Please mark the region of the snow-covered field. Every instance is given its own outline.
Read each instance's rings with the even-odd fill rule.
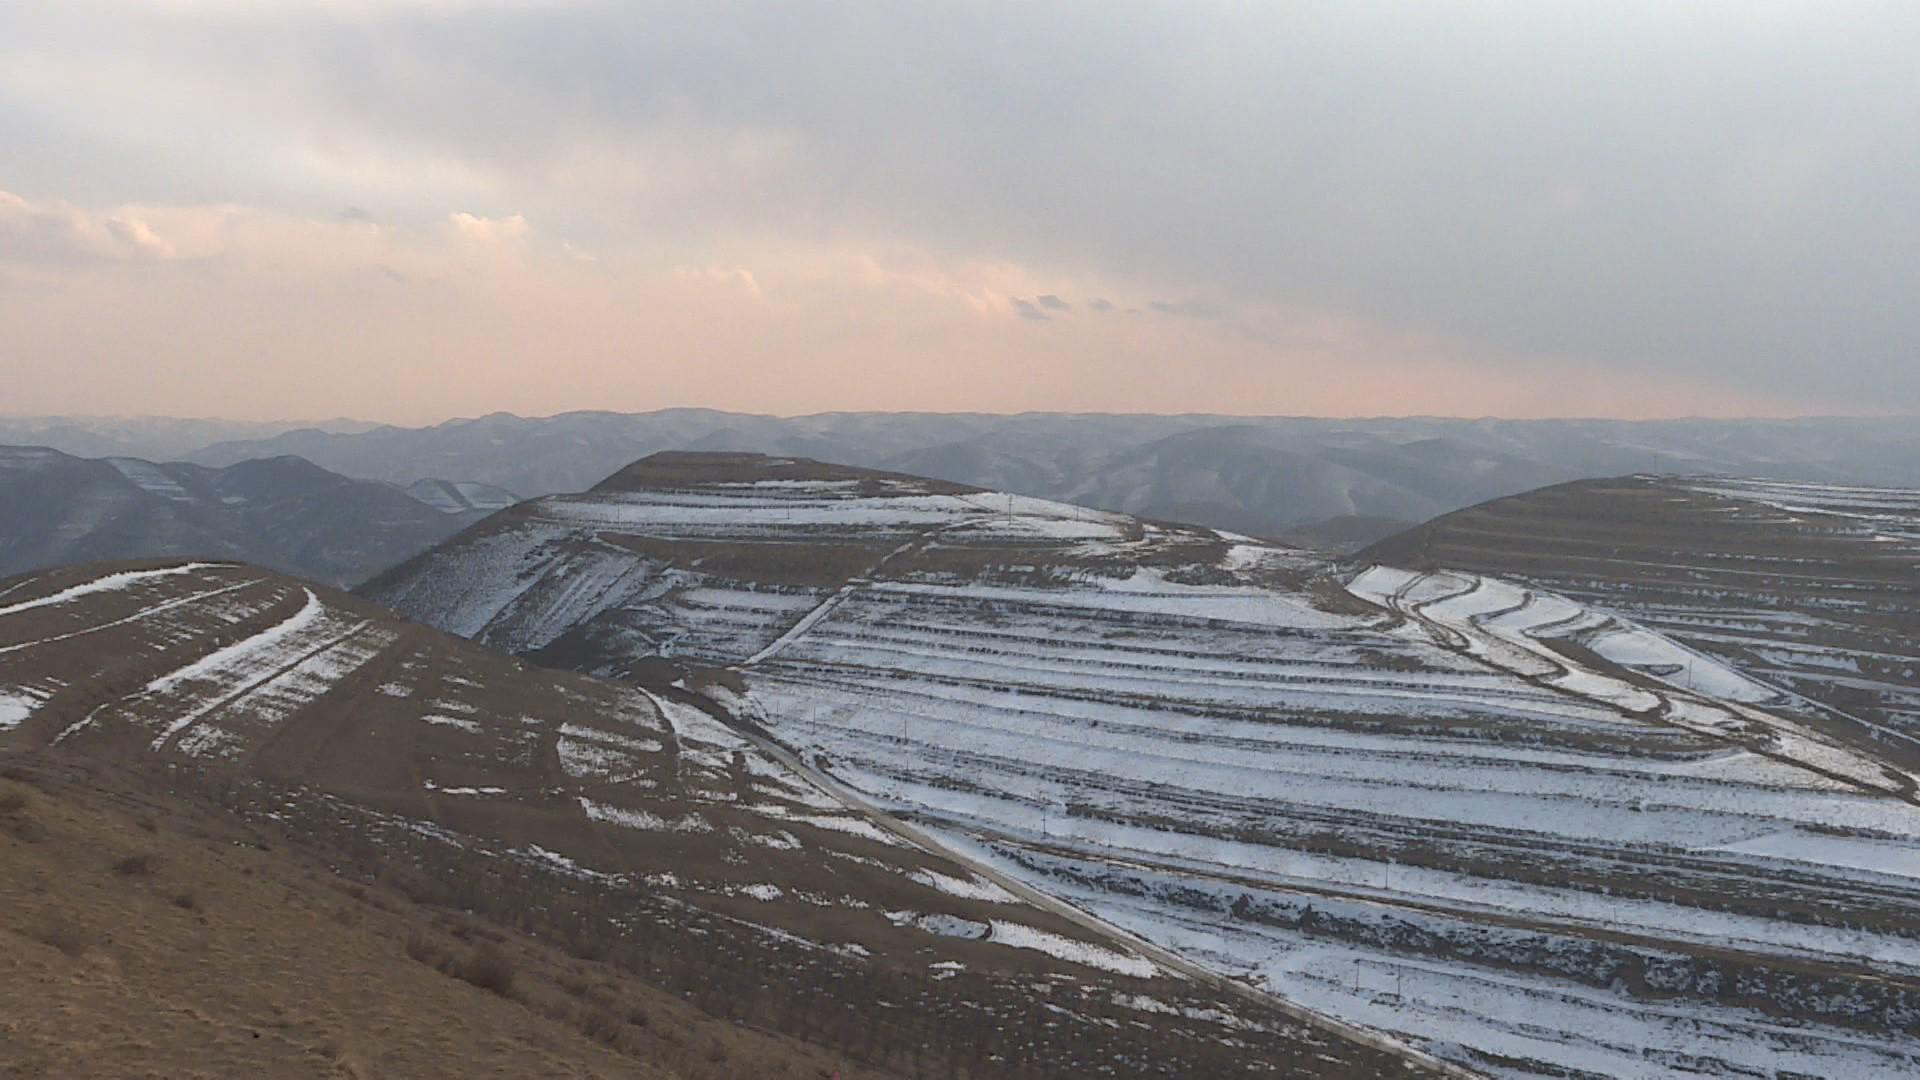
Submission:
[[[1528,683],[1357,616],[1276,627],[1227,590],[1217,611],[1150,616],[1101,589],[996,590],[985,604],[965,586],[861,589],[751,677],[753,715],[790,743],[823,754],[838,777],[1003,867],[1145,937],[1342,1018],[1387,1030],[1478,1067],[1515,1075],[1565,1068],[1610,1076],[1667,1075],[1676,1062],[1701,1057],[1729,1070],[1797,1066],[1808,1075],[1870,1075],[1914,1066],[1909,1038],[1853,1025],[1878,1006],[1849,1000],[1832,1015],[1783,1024],[1710,990],[1788,957],[1905,980],[1920,973],[1908,866],[1862,856],[1920,842],[1920,809],[1717,738],[1712,723],[1658,723],[1653,692],[1558,660],[1521,632],[1489,638],[1537,664]],[[1641,999],[1615,985],[1621,972],[1690,967],[1686,989]],[[1874,930],[1780,914],[1782,896],[1815,907],[1845,906],[1878,919]],[[1464,610],[1484,615],[1509,609],[1505,594]],[[1722,947],[1747,954],[1724,962],[1689,958]],[[1780,1002],[1815,990],[1782,983]],[[1607,622],[1576,611],[1565,624]]]
[[[1580,599],[1487,576],[1369,571],[1345,594],[1319,561],[1233,536],[1156,526],[1046,503],[834,481],[781,480],[541,499],[519,521],[382,588],[382,597],[423,619],[519,650],[566,644],[582,668],[617,672],[631,656],[653,654],[744,666],[746,695],[715,687],[714,697],[858,791],[986,863],[1158,944],[1284,997],[1498,1075],[1894,1075],[1920,1069],[1920,895],[1913,888],[1920,819],[1903,776],[1791,716],[1784,691],[1643,623]],[[1756,611],[1757,637],[1778,624]]]

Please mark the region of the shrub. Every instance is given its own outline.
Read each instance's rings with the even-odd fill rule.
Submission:
[[[86,951],[92,938],[77,925],[63,919],[54,918],[43,924],[35,936],[39,940],[71,958],[78,958]]]
[[[20,815],[11,818],[9,829],[14,837],[24,843],[36,844],[42,842],[50,835],[45,826],[30,816]]]
[[[590,1038],[605,1045],[615,1044],[623,1036],[624,1024],[618,1015],[605,1009],[596,1008],[588,1011],[580,1023],[580,1030]]]
[[[125,857],[113,863],[113,870],[117,875],[131,877],[143,877],[152,875],[155,868],[155,860],[152,855],[145,853],[137,853]]]
[[[9,787],[0,791],[0,814],[11,814],[16,813],[26,808],[30,801],[26,792],[15,787]]]
[[[514,987],[515,971],[511,959],[496,945],[489,943],[478,947],[457,973],[460,978],[478,987],[504,997],[511,996]]]
[[[416,930],[408,936],[406,943],[406,954],[415,961],[438,966],[445,955],[444,950],[432,938]]]

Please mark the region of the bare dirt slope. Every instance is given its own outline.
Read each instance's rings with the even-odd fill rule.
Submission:
[[[0,1077],[632,1077],[886,1075],[801,1043],[711,1018],[607,964],[582,961],[521,935],[506,935],[464,915],[414,903],[395,889],[353,882],[306,849],[170,794],[151,776],[43,758],[13,761],[0,785],[0,905],[8,912],[0,945]]]

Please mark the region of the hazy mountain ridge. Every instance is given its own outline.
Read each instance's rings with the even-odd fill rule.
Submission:
[[[907,473],[1269,537],[1336,518],[1420,521],[1482,501],[1568,480],[1646,472],[1709,473],[1818,481],[1920,486],[1920,424],[1896,419],[1695,420],[1682,421],[1249,418],[1199,415],[835,413],[790,418],[674,408],[652,413],[573,412],[540,419],[498,414],[423,428],[384,427],[355,434],[308,430],[209,446],[188,458],[215,466],[262,455],[294,453],[344,474],[407,484],[427,476],[470,478],[531,496],[584,490],[631,461],[661,450],[732,450],[791,455]]]
[[[246,561],[338,586],[357,582],[436,543],[513,500],[510,493],[479,485],[423,481],[412,492],[384,483],[345,477],[293,456],[246,460],[223,468],[120,457],[87,460],[44,447],[0,447],[0,576],[84,561],[181,555]]]
[[[213,418],[183,418],[146,416],[0,416],[0,444],[46,446],[77,457],[131,457],[154,461],[176,461],[186,454],[222,441],[263,439],[295,430],[314,430],[336,433],[364,432],[382,426],[375,423],[342,418],[322,421],[248,421]]]

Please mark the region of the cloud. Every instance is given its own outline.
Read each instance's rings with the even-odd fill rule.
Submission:
[[[1147,307],[1158,313],[1176,317],[1203,320],[1215,320],[1223,317],[1223,311],[1214,305],[1195,300],[1182,301],[1151,301]]]
[[[1114,305],[1109,301],[1103,298],[1094,298],[1088,301],[1088,307],[1092,310],[1099,313],[1106,313],[1110,312],[1114,309]]]
[[[1702,381],[1669,375],[1626,383],[1481,357],[1448,343],[1314,310],[1222,302],[1222,318],[1057,319],[1042,331],[1007,314],[1046,320],[1039,286],[1070,295],[1116,295],[1133,284],[895,246],[761,244],[751,269],[736,261],[690,262],[676,270],[625,255],[585,265],[534,239],[518,258],[476,258],[471,244],[437,215],[427,228],[388,228],[217,205],[144,206],[135,211],[64,208],[61,221],[133,216],[173,245],[190,271],[126,273],[126,262],[95,258],[0,269],[0,340],[9,359],[6,406],[17,411],[285,416],[292,401],[303,412],[415,423],[506,408],[532,415],[574,408],[644,409],[687,404],[787,413],[840,409],[1067,410],[1232,412],[1376,412],[1386,400],[1416,403],[1430,413],[1545,413],[1570,400],[1591,408],[1701,412],[1805,407],[1802,399],[1731,396]],[[1142,295],[1179,295],[1157,282]],[[101,225],[102,243],[127,244]],[[6,201],[10,221],[27,200]]]
[[[1563,5],[1494,0],[1457,9],[1361,0],[1326,9],[1202,0],[1089,18],[1085,7],[988,1],[843,16],[827,6],[681,0],[636,5],[495,0],[311,0],[271,6],[232,0],[73,0],[0,6],[0,145],[13,147],[6,184],[95,206],[202,205],[232,199],[281,216],[355,205],[397,232],[446,233],[449,207],[513,207],[544,236],[587,238],[602,264],[762,266],[780,253],[839,244],[1030,268],[1029,279],[966,289],[981,311],[1004,316],[1011,295],[1206,296],[1223,311],[1258,305],[1329,312],[1371,326],[1450,342],[1515,380],[1541,368],[1621,383],[1676,373],[1734,395],[1757,383],[1838,408],[1920,407],[1920,307],[1910,301],[1920,269],[1919,73],[1905,46],[1920,33],[1920,6],[1864,4],[1838,19],[1820,2]],[[193,246],[137,211],[117,235],[106,223],[6,225],[7,257],[154,259],[152,243]],[[1206,321],[1190,302],[1162,298],[1162,313]],[[514,221],[470,216],[492,242]]]
[[[87,211],[63,202],[34,202],[0,189],[0,261],[61,263],[102,260],[162,260],[176,257],[176,248],[134,210],[101,212]]]
[[[762,298],[764,293],[753,272],[743,267],[710,266],[681,267],[674,269],[674,275],[682,280],[722,284],[737,288],[756,299]]]
[[[1063,300],[1059,296],[1052,294],[1042,294],[1037,297],[1036,301],[1040,307],[1050,310],[1062,311],[1071,310],[1071,304]]]
[[[522,215],[516,214],[502,218],[487,218],[463,212],[455,212],[450,215],[450,221],[457,234],[467,239],[483,243],[495,244],[524,239],[530,231],[527,221]]]

